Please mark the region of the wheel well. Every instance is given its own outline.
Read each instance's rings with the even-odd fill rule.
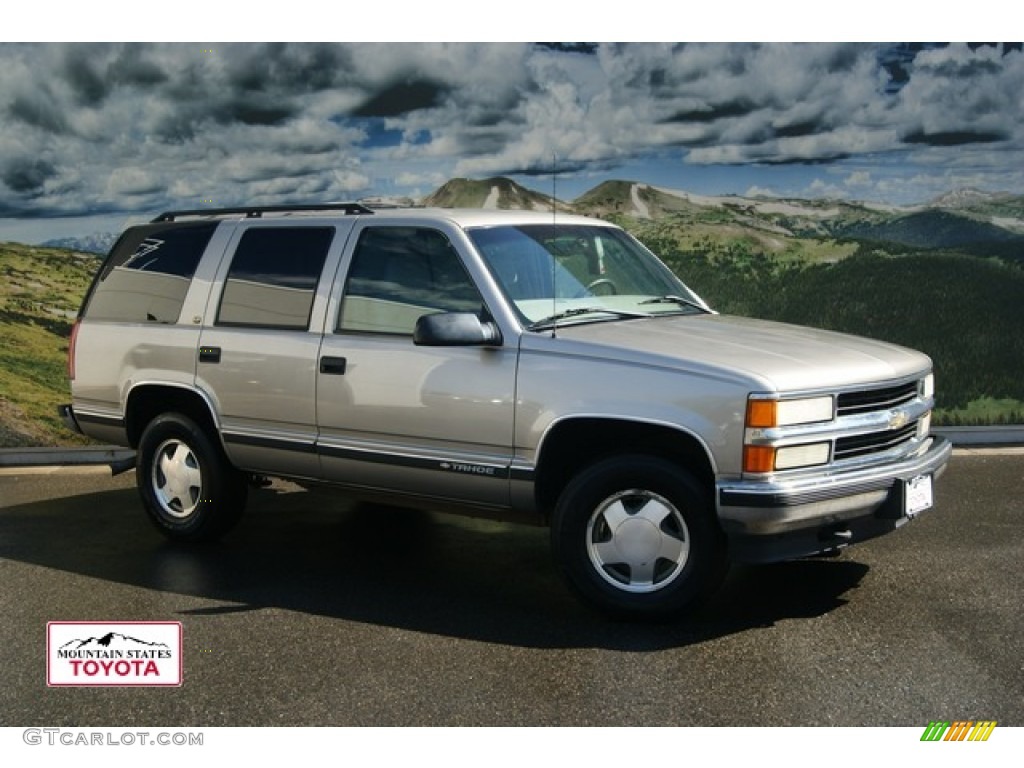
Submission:
[[[207,432],[215,442],[219,443],[214,421],[208,405],[200,395],[193,391],[179,387],[159,385],[145,385],[133,389],[129,396],[125,417],[128,441],[133,448],[137,448],[142,434],[148,424],[161,413],[176,412],[188,416]]]
[[[696,438],[688,434],[669,427],[610,419],[579,418],[566,421],[554,426],[542,444],[537,466],[536,497],[539,509],[548,520],[562,490],[572,477],[586,466],[614,454],[635,453],[657,456],[666,459],[686,468],[709,490],[714,484],[714,472],[706,451]]]

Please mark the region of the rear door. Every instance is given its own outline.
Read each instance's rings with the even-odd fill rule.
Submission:
[[[319,463],[316,453],[316,385],[318,354],[330,279],[321,280],[321,274],[333,275],[351,222],[343,220],[302,221],[274,219],[240,227],[222,265],[210,303],[198,350],[197,385],[210,396],[219,412],[223,441],[234,464],[253,471],[308,477],[319,476]]]
[[[483,347],[420,347],[413,344],[412,333],[417,317],[439,311],[473,312],[487,318],[488,310],[466,268],[452,234],[420,222],[407,225],[377,223],[367,219],[356,224],[331,300],[317,374],[318,447],[325,479],[350,485],[504,507],[509,503],[509,469],[512,455],[516,358],[515,345]]]

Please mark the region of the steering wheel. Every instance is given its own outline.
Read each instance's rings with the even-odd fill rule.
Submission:
[[[605,289],[606,295],[618,295],[618,289],[615,283],[611,280],[607,278],[599,278],[588,284],[585,289],[587,293],[593,293],[596,289],[601,288]]]

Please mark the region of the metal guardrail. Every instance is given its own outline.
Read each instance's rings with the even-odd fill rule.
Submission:
[[[932,432],[947,438],[956,446],[1024,446],[1024,425],[1010,425],[1006,426],[974,427],[933,427]]]
[[[36,467],[45,466],[98,466],[107,465],[111,467],[112,474],[116,475],[134,468],[136,455],[134,450],[113,446],[97,446],[95,447],[29,447],[0,449],[0,468]]]

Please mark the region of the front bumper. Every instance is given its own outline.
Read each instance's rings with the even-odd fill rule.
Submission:
[[[914,454],[900,461],[865,469],[784,479],[721,482],[717,487],[718,513],[723,530],[729,539],[731,555],[736,562],[769,562],[816,554],[884,534],[904,524],[908,519],[903,512],[904,482],[924,474],[936,478],[945,470],[952,453],[952,444],[944,438],[932,436]]]

